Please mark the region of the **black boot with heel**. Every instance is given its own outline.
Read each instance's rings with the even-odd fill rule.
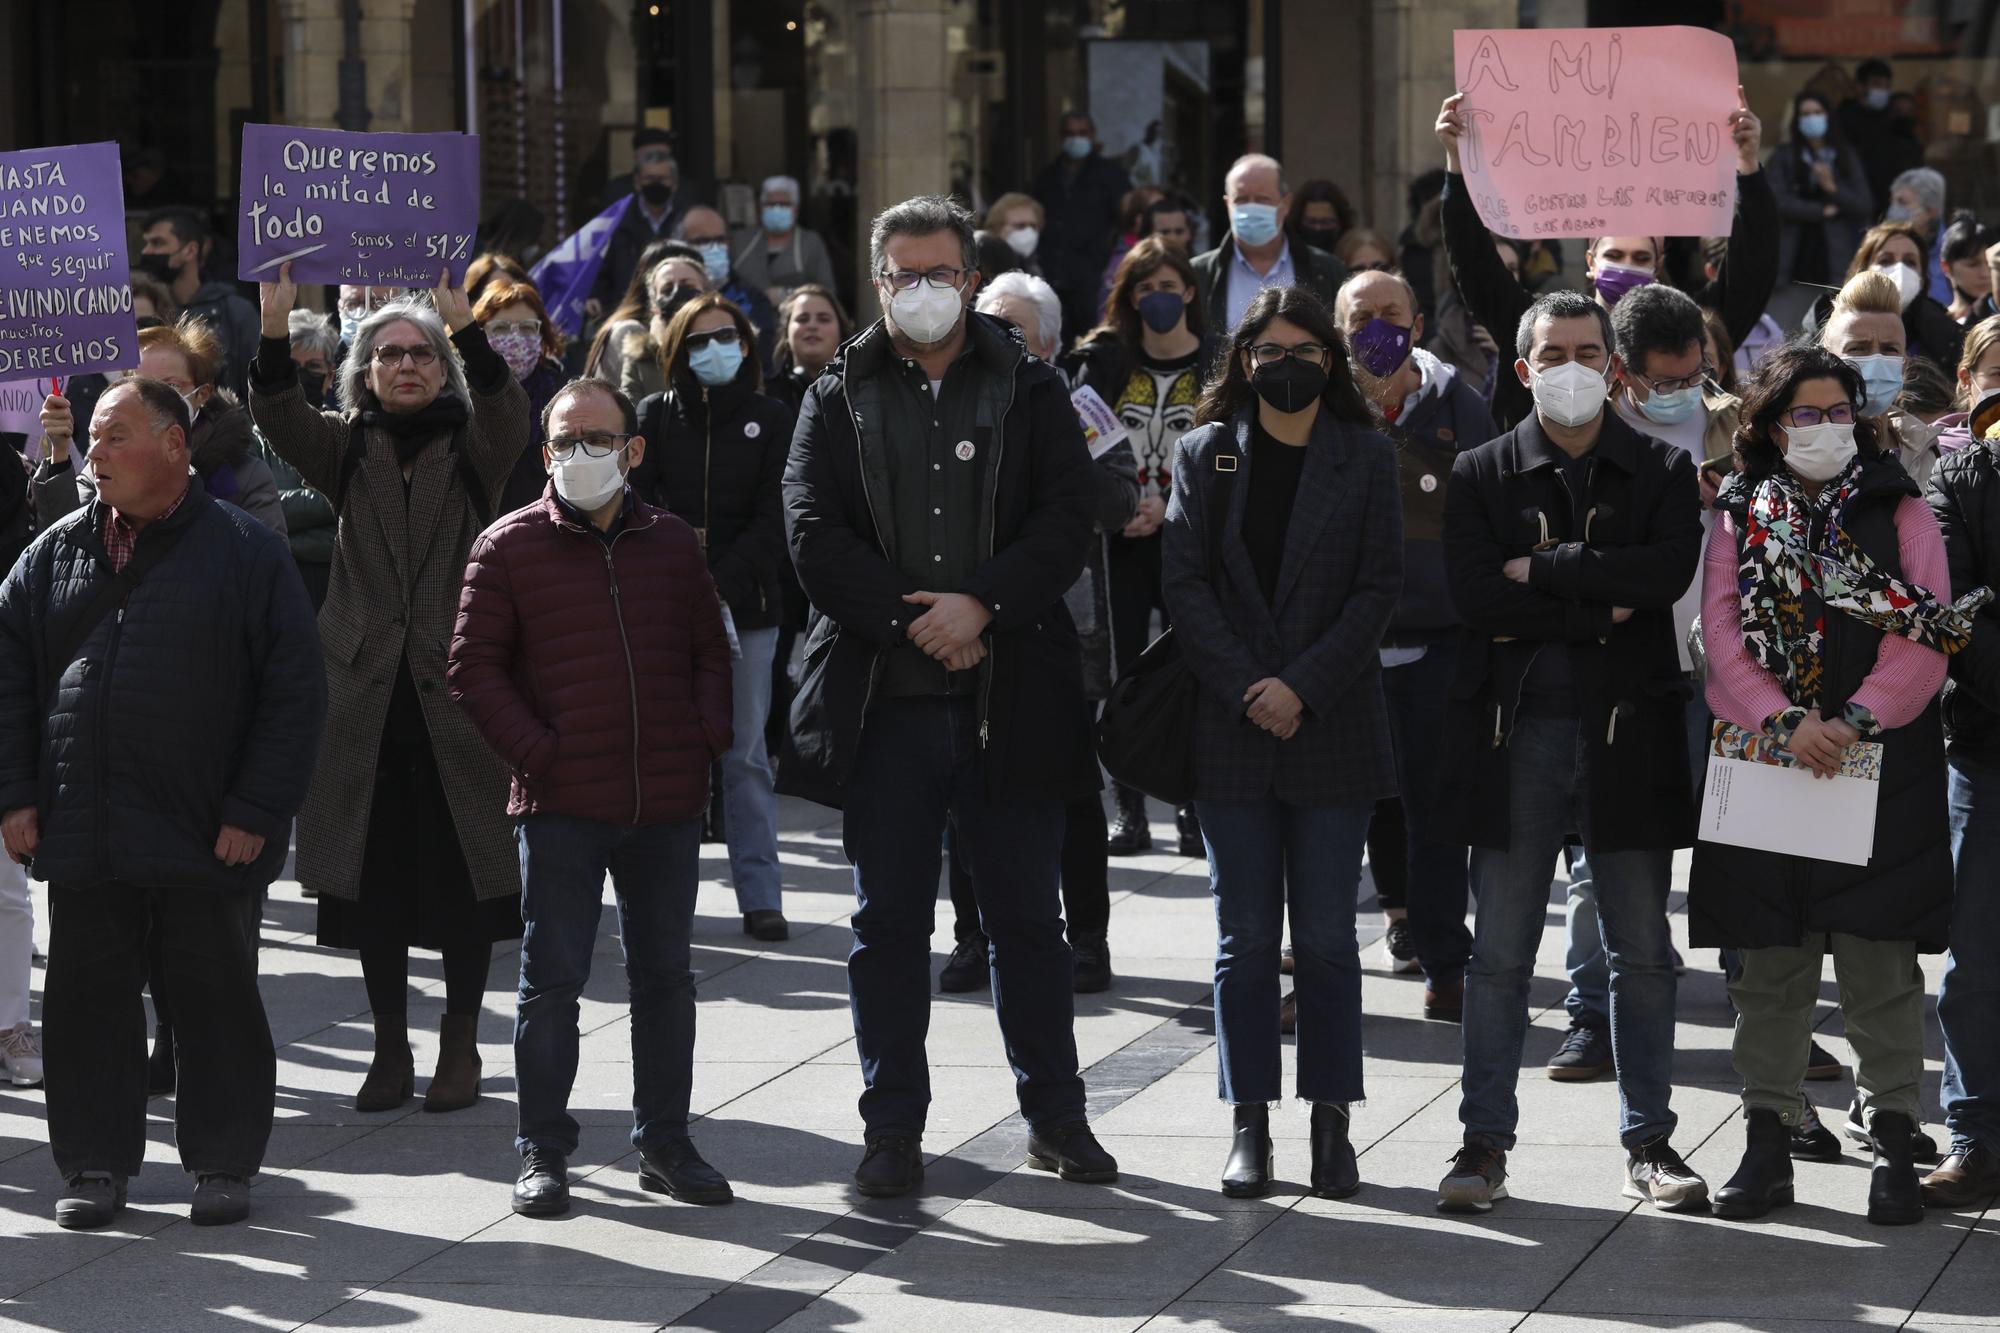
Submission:
[[[1269,1121],[1269,1107],[1264,1103],[1237,1105],[1234,1109],[1234,1132],[1231,1150],[1222,1179],[1222,1192],[1227,1198],[1260,1198],[1269,1191],[1273,1175],[1274,1157]]]

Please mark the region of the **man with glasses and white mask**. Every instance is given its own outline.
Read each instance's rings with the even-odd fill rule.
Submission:
[[[788,535],[798,577],[816,610],[779,789],[844,810],[844,843],[857,889],[848,977],[865,1089],[859,1102],[867,1141],[855,1184],[867,1196],[903,1195],[919,1183],[930,1087],[925,1045],[930,1001],[930,942],[947,821],[970,870],[991,961],[998,1019],[1028,1127],[1030,1163],[1077,1181],[1115,1180],[1116,1164],[1089,1132],[1073,1031],[1071,950],[1064,940],[1058,883],[1065,803],[1099,790],[1076,630],[1062,598],[1084,567],[1096,509],[1097,478],[1063,379],[997,319],[965,310],[979,285],[972,215],[948,197],[923,195],[886,209],[872,224],[869,265],[885,318],[850,341],[805,396],[784,481]]]
[[[696,1017],[690,947],[709,768],[731,741],[731,666],[722,610],[696,533],[682,520],[639,500],[626,479],[647,451],[632,403],[605,381],[583,379],[559,388],[544,412],[549,486],[539,502],[512,513],[481,535],[471,550],[447,671],[451,693],[512,772],[509,806],[522,854],[524,935],[514,1042],[522,1161],[513,1210],[535,1217],[568,1209],[567,1159],[578,1147],[579,1126],[567,1109],[579,1057],[579,996],[590,975],[605,875],[613,878],[631,998],[634,1122],[641,1186],[691,1204],[729,1203],[730,1184],[698,1156],[687,1131]]]

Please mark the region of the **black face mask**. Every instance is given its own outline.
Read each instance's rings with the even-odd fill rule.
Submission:
[[[173,283],[176,273],[171,263],[171,256],[165,253],[147,252],[133,257],[133,265],[140,271],[168,285]]]
[[[1302,410],[1324,394],[1329,378],[1326,370],[1288,356],[1277,362],[1257,366],[1251,376],[1252,386],[1263,401],[1277,410],[1288,414]]]
[[[1300,227],[1300,233],[1306,243],[1318,248],[1330,251],[1339,238],[1341,232],[1337,225],[1322,226],[1307,224]]]
[[[650,206],[657,209],[669,203],[672,197],[672,188],[662,182],[650,181],[642,185],[638,192],[641,198]]]
[[[316,406],[323,403],[327,378],[324,374],[302,370],[298,371],[298,381],[307,401]]]

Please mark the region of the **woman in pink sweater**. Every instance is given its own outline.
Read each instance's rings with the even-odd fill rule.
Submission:
[[[1863,740],[1882,746],[1874,852],[1865,866],[1757,849],[1698,842],[1689,886],[1692,942],[1741,950],[1743,971],[1729,986],[1738,1015],[1733,1057],[1744,1082],[1749,1144],[1741,1168],[1713,1199],[1718,1216],[1753,1217],[1793,1200],[1787,1129],[1800,1117],[1801,1085],[1825,952],[1832,952],[1875,1148],[1868,1217],[1882,1224],[1918,1221],[1923,1212],[1912,1155],[1923,1061],[1923,982],[1916,955],[1944,949],[1952,889],[1942,733],[1936,703],[1949,653],[1964,644],[1970,617],[1950,604],[1945,551],[1932,513],[1860,409],[1864,380],[1849,363],[1818,346],[1792,345],[1768,358],[1744,396],[1736,446],[1743,470],[1723,486],[1704,567],[1703,616],[1710,707],[1720,721],[1776,740],[1794,764],[1832,778]]]

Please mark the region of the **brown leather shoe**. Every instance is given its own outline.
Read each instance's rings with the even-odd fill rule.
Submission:
[[[1982,1145],[1975,1144],[1962,1150],[1956,1148],[1947,1154],[1939,1166],[1921,1181],[1923,1200],[1927,1207],[1959,1209],[1970,1207],[2000,1191],[2000,1157]]]
[[[355,1098],[356,1111],[377,1112],[397,1109],[414,1095],[414,1075],[413,1058],[408,1042],[405,1015],[397,1014],[393,1016],[377,1015],[375,1019],[375,1051],[369,1070]]]
[[[1423,1015],[1428,1020],[1457,1023],[1462,1022],[1465,987],[1464,980],[1461,976],[1441,989],[1433,989],[1427,986],[1424,994]]]
[[[466,1108],[477,1102],[481,1068],[481,1062],[476,1043],[477,1015],[455,1015],[447,1013],[442,1018],[439,1062],[424,1099],[424,1110],[428,1112],[447,1112]]]
[[[1280,1019],[1280,1034],[1295,1034],[1297,1029],[1297,1007],[1296,992],[1286,994],[1281,1004]]]

